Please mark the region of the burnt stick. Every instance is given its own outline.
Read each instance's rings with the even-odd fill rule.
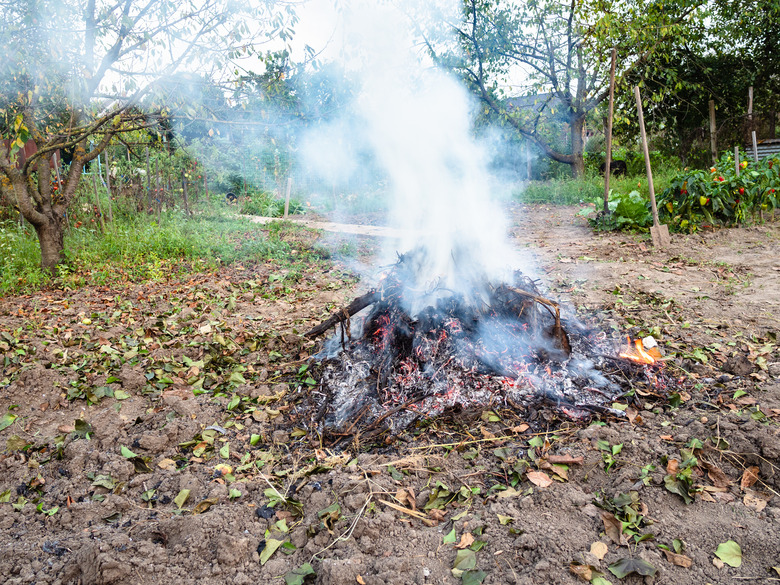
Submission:
[[[355,314],[374,303],[380,299],[380,295],[376,290],[372,290],[367,293],[354,299],[349,305],[333,313],[330,318],[305,333],[304,336],[308,338],[315,338],[321,335],[337,324],[342,322],[348,319]]]

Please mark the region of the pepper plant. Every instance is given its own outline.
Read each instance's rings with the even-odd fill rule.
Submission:
[[[757,214],[763,218],[763,211],[773,211],[779,205],[780,181],[780,157],[768,157],[755,162],[742,152],[739,175],[737,174],[732,153],[725,153],[715,165],[706,170],[684,170],[673,177],[670,186],[659,196],[658,203],[662,221],[679,231],[693,232],[706,226],[730,226],[747,221]]]

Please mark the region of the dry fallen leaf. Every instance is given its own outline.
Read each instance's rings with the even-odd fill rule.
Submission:
[[[755,484],[758,479],[759,469],[756,465],[748,468],[744,471],[740,482],[740,486],[743,491]]]
[[[475,540],[471,533],[466,532],[462,535],[459,543],[455,545],[455,548],[460,549],[464,549],[469,547],[473,544]]]
[[[567,465],[576,464],[581,465],[584,461],[584,456],[559,455],[549,455],[546,459],[552,464],[562,464]]]
[[[731,483],[731,481],[721,469],[716,466],[712,464],[706,464],[708,471],[708,476],[715,486],[723,488],[728,487]]]
[[[441,510],[435,508],[428,511],[428,516],[433,520],[437,522],[444,521],[446,517],[444,512]]]
[[[667,474],[672,475],[676,474],[678,472],[679,466],[679,462],[675,459],[669,459],[666,468]]]
[[[366,581],[364,579],[361,575],[357,575],[356,580],[356,582],[360,585],[366,585]]]
[[[519,425],[511,428],[510,430],[515,433],[521,433],[527,431],[530,427],[527,423],[523,423]]]
[[[688,568],[692,567],[692,560],[691,558],[681,554],[678,554],[668,550],[662,549],[665,554],[668,561],[673,564],[681,567]]]
[[[598,541],[591,544],[590,553],[594,555],[597,559],[602,560],[606,555],[608,551],[608,545],[602,542]]]
[[[482,434],[485,439],[493,439],[495,438],[495,434],[487,430],[483,427],[479,427]]]
[[[164,458],[157,463],[157,467],[164,470],[169,470],[173,471],[177,468],[176,463],[174,460],[168,458]]]
[[[528,480],[535,485],[543,488],[548,487],[554,482],[546,473],[537,471],[529,471],[527,475]]]
[[[627,537],[622,532],[622,523],[611,513],[604,511],[601,512],[601,517],[605,527],[605,531],[607,535],[615,544],[622,545],[628,545]]]
[[[764,494],[748,489],[743,499],[744,505],[755,510],[757,512],[761,512],[767,505],[768,501],[772,498],[772,494]]]
[[[591,581],[593,577],[593,568],[589,565],[580,565],[572,563],[570,567],[571,572],[578,576],[586,581]]]

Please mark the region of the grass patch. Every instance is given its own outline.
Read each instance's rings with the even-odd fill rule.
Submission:
[[[596,203],[603,201],[604,191],[604,177],[597,174],[580,179],[555,179],[547,181],[535,181],[528,183],[514,193],[515,198],[524,203],[535,204],[574,205],[589,203]],[[610,177],[610,189],[618,193],[628,194],[632,191],[638,191],[645,199],[649,200],[649,191],[647,177],[642,175],[623,177]],[[656,194],[663,192],[669,185],[676,170],[662,168],[653,174],[654,189]]]
[[[153,280],[163,280],[176,275],[213,270],[220,266],[240,262],[263,262],[269,259],[283,260],[293,265],[319,260],[318,254],[309,247],[301,244],[302,237],[290,237],[290,232],[305,228],[273,225],[267,234],[257,225],[245,220],[232,217],[218,209],[189,219],[176,212],[155,217],[139,215],[126,219],[120,219],[109,225],[105,233],[95,228],[73,228],[67,231],[65,239],[66,260],[59,268],[58,275],[52,278],[40,270],[40,249],[34,230],[28,225],[21,229],[15,222],[0,223],[0,295],[19,294],[52,285],[74,288],[86,285],[105,285]]]

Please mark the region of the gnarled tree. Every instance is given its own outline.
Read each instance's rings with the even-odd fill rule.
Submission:
[[[284,11],[277,9],[274,0],[246,3],[224,0],[19,0],[0,3],[0,42],[8,55],[0,65],[0,177],[0,203],[15,207],[35,229],[40,242],[42,267],[52,272],[64,257],[64,216],[74,197],[84,166],[104,151],[114,135],[152,122],[147,115],[161,107],[153,103],[153,90],[159,81],[186,67],[208,75],[232,70],[225,65],[232,60],[259,55],[261,44],[273,36],[289,38],[295,18],[289,4]],[[52,188],[56,171],[51,162],[52,154],[67,149],[74,154],[57,189]],[[27,145],[28,156],[23,162],[20,151]]]

